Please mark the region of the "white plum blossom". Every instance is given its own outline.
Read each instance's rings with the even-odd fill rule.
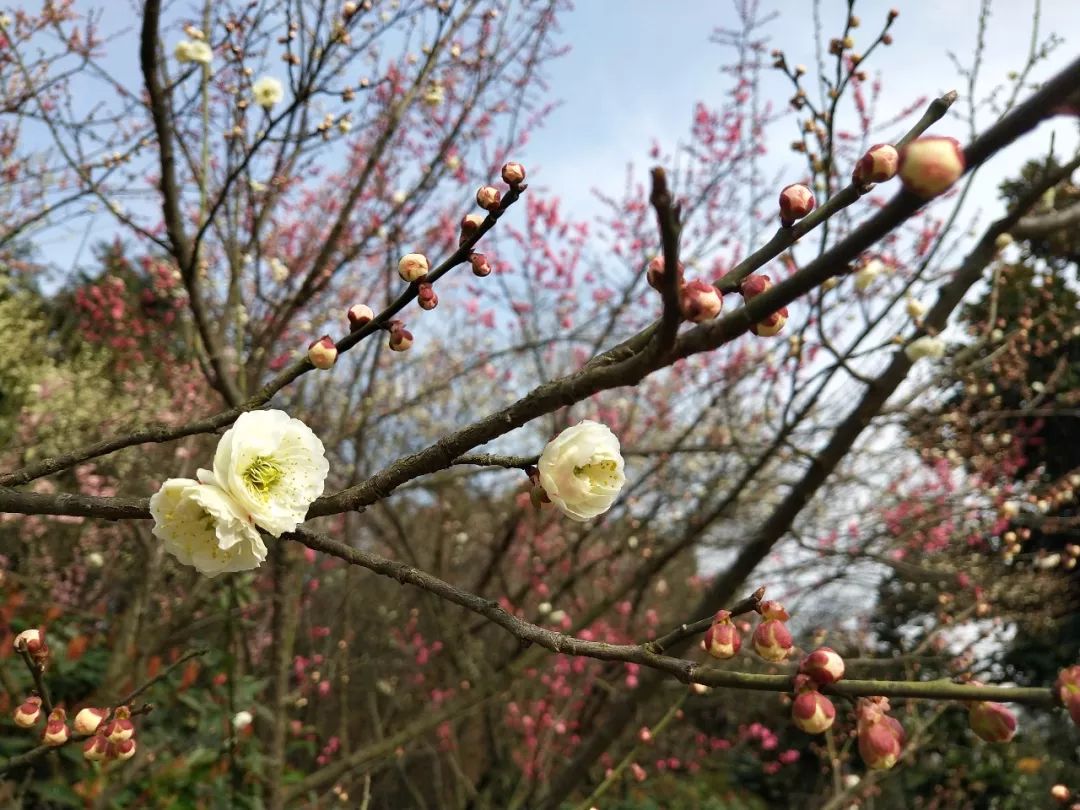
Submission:
[[[180,478],[168,479],[150,499],[150,510],[155,522],[153,533],[164,542],[165,549],[183,564],[193,566],[201,573],[213,578],[221,573],[256,569],[266,558],[267,550],[255,526],[241,506],[204,471],[199,471],[200,480]]]
[[[208,65],[212,62],[213,54],[212,50],[206,42],[198,40],[183,40],[175,46],[174,54],[178,62],[183,63],[188,63],[190,62]]]
[[[289,268],[277,257],[272,257],[269,262],[270,273],[273,281],[280,284],[285,282],[289,276]]]
[[[870,259],[855,275],[855,286],[860,291],[864,291],[868,289],[876,279],[885,269],[885,264],[878,259]]]
[[[607,426],[590,420],[585,420],[563,431],[544,448],[538,463],[540,483],[549,498],[565,514],[575,521],[586,521],[606,512],[611,506],[625,483],[624,464],[618,439]]]
[[[939,359],[944,356],[946,348],[945,342],[939,338],[925,335],[916,339],[906,346],[904,350],[906,355],[910,361],[915,362],[923,358],[928,358]]]
[[[233,727],[237,730],[242,730],[247,727],[250,726],[254,719],[252,713],[243,709],[235,714],[232,720]]]
[[[265,108],[269,109],[284,99],[284,91],[282,83],[276,78],[269,76],[263,76],[254,82],[252,86],[252,93],[256,103]]]
[[[257,525],[275,537],[295,529],[304,519],[311,503],[322,494],[329,468],[322,443],[304,423],[278,409],[243,413],[219,441],[213,464],[213,477],[235,500]]]

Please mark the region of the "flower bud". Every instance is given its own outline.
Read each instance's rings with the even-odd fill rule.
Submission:
[[[788,310],[786,306],[779,310],[758,323],[751,325],[750,331],[757,336],[774,336],[781,331],[786,323],[788,316]]]
[[[963,175],[965,167],[965,159],[963,151],[958,141],[952,137],[929,136],[918,139],[904,147],[900,153],[899,173],[906,189],[925,199],[930,199],[944,192]]]
[[[638,737],[638,741],[643,744],[651,744],[654,740],[651,730],[647,727],[643,727],[639,730]]]
[[[29,728],[33,727],[41,716],[41,709],[42,699],[37,696],[31,696],[16,708],[13,718],[16,725],[22,728]]]
[[[868,289],[885,268],[884,264],[878,259],[872,259],[865,262],[861,268],[855,274],[855,286],[860,291],[864,291]]]
[[[369,306],[362,304],[351,306],[347,313],[347,317],[350,324],[350,331],[353,332],[357,331],[368,324],[374,319],[375,314]]]
[[[75,717],[73,724],[74,731],[79,734],[84,735],[94,734],[102,723],[104,719],[108,714],[108,710],[88,707],[79,711]]]
[[[49,650],[44,638],[44,629],[29,629],[18,634],[14,640],[14,649],[18,652],[25,650],[34,662],[40,666],[44,666],[48,658]]]
[[[485,255],[478,253],[471,253],[469,259],[473,274],[478,277],[486,277],[493,271]]]
[[[65,744],[68,740],[70,736],[70,731],[66,723],[66,714],[63,708],[55,708],[49,716],[42,738],[42,742],[46,745],[53,746],[59,746]]]
[[[762,620],[755,629],[752,638],[754,648],[760,657],[774,663],[785,660],[793,647],[793,641],[790,633],[783,622],[789,618],[788,614],[780,603],[770,600],[762,604],[760,609]]]
[[[769,289],[772,285],[772,281],[768,276],[760,275],[752,275],[744,279],[740,286],[740,292],[746,302]]]
[[[411,332],[400,325],[390,329],[389,341],[388,345],[391,350],[401,352],[408,350],[412,346],[413,340],[413,336]]]
[[[711,656],[718,659],[729,659],[737,654],[741,646],[741,639],[738,629],[733,622],[729,611],[721,610],[715,616],[712,624],[707,631],[702,642],[703,649]]]
[[[647,267],[646,277],[648,284],[658,291],[662,290],[662,280],[665,274],[665,270],[664,257],[661,255],[653,258],[649,263]],[[678,274],[677,285],[681,287],[683,283],[684,265],[680,261],[678,264]]]
[[[1014,239],[1011,234],[1006,232],[998,235],[995,239],[995,248],[999,250],[1003,250],[1014,242]]]
[[[123,761],[131,759],[136,752],[137,745],[135,739],[130,738],[116,742],[109,742],[109,756],[118,760]]]
[[[987,701],[975,701],[969,705],[969,721],[972,731],[985,742],[1000,743],[1009,742],[1016,733],[1017,725],[1016,717],[1004,704]]]
[[[504,164],[501,170],[501,176],[504,182],[513,187],[523,182],[526,175],[525,169],[522,164],[514,162],[509,162]]]
[[[82,749],[84,758],[90,761],[102,761],[108,758],[110,742],[104,737],[96,734],[85,742]]]
[[[793,184],[784,188],[779,195],[779,204],[781,216],[781,226],[786,227],[791,227],[795,221],[809,214],[814,208],[816,203],[813,193],[807,186],[800,184]]]
[[[355,14],[358,9],[358,4],[352,0],[349,0],[343,4],[342,11],[342,15],[346,20]]]
[[[433,310],[438,305],[438,297],[431,284],[425,283],[421,283],[418,288],[417,298],[419,306],[425,310]]]
[[[870,769],[888,769],[894,766],[900,757],[905,741],[905,734],[899,722],[887,714],[889,706],[886,698],[859,698],[857,710],[858,718],[857,722],[858,748],[864,762]]]
[[[308,358],[312,365],[319,369],[325,370],[331,368],[336,361],[338,351],[334,342],[328,335],[324,336],[310,344],[308,351]]]
[[[1071,793],[1068,787],[1063,784],[1055,784],[1050,791],[1051,798],[1059,802],[1063,803],[1069,800]]]
[[[835,683],[843,678],[845,670],[845,665],[841,656],[829,647],[820,647],[805,657],[801,663],[799,671],[808,676],[818,685],[827,685]]]
[[[429,264],[427,258],[423,254],[417,253],[410,253],[401,258],[398,265],[399,275],[403,281],[411,283],[425,276],[429,270]]]
[[[484,221],[484,217],[477,214],[468,214],[461,220],[460,229],[459,244],[463,244],[473,237]]]
[[[926,306],[922,303],[913,297],[909,296],[906,301],[905,308],[906,312],[913,320],[917,320],[925,314],[926,310]]]
[[[693,280],[683,286],[680,295],[680,309],[684,318],[693,323],[700,323],[714,319],[720,314],[723,304],[723,299],[719,292],[713,285],[701,280]]]
[[[116,743],[131,739],[134,735],[134,725],[130,718],[131,716],[130,709],[126,706],[122,706],[115,709],[113,720],[108,723],[103,729],[102,734],[111,742]]]
[[[483,186],[477,191],[476,198],[478,206],[486,210],[491,211],[498,210],[501,200],[501,194],[499,190],[493,186]]]
[[[836,714],[835,707],[829,699],[818,691],[813,681],[806,676],[798,676],[796,680],[796,695],[792,703],[792,720],[799,729],[809,734],[820,734],[832,727]]]
[[[1061,671],[1055,683],[1055,692],[1061,702],[1069,712],[1074,723],[1080,727],[1080,665],[1075,665]]]
[[[895,176],[898,170],[899,162],[899,153],[891,144],[878,144],[871,147],[857,163],[852,176],[852,181],[859,185],[884,182]]]
[[[904,350],[906,356],[912,362],[925,358],[939,359],[944,356],[946,348],[944,341],[939,338],[927,335],[923,335],[913,341],[906,346]]]

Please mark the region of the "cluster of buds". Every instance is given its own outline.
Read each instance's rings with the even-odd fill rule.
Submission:
[[[45,745],[57,747],[63,745],[69,740],[71,733],[66,721],[66,713],[63,708],[57,707],[52,710],[47,717],[40,741]],[[13,718],[15,724],[21,728],[32,729],[36,726],[43,715],[42,698],[32,695],[16,708]]]
[[[788,318],[788,307],[783,307],[760,321],[751,325],[750,329],[753,334],[760,336],[774,336],[782,330]],[[772,285],[771,279],[763,275],[750,275],[741,283],[740,291],[745,303],[749,303],[752,299],[768,290]]]
[[[897,174],[899,166],[899,153],[891,144],[878,144],[871,147],[858,161],[852,174],[852,182],[860,186],[867,186],[873,183],[879,183],[887,181]]]
[[[28,654],[33,663],[43,670],[49,658],[49,649],[45,640],[43,629],[29,629],[20,633],[15,637],[13,645],[16,652]]]
[[[713,657],[719,659],[730,659],[738,653],[741,646],[741,639],[739,631],[732,619],[731,613],[726,610],[720,610],[716,614],[702,641],[702,649]]]
[[[793,226],[795,221],[808,215],[815,207],[816,203],[815,198],[810,188],[802,184],[791,184],[781,191],[779,197],[779,204],[782,227],[789,228]]]
[[[717,318],[724,307],[721,293],[714,285],[702,280],[694,280],[686,282],[684,278],[685,266],[680,261],[677,266],[676,284],[679,292],[679,307],[683,318],[693,323],[702,323]],[[648,264],[646,270],[646,279],[648,284],[658,291],[662,291],[666,272],[663,256],[655,256]]]
[[[120,706],[112,714],[112,719],[107,720],[109,712],[93,708],[86,708],[79,712],[75,720],[75,728],[78,733],[92,735],[83,745],[83,757],[90,761],[100,761],[112,759],[128,760],[136,753],[135,729],[128,706]]]
[[[1055,685],[1055,692],[1058,698],[1068,711],[1074,723],[1080,727],[1080,665],[1075,665],[1061,671]]]
[[[792,637],[784,622],[791,617],[780,602],[770,600],[761,604],[759,611],[763,619],[755,629],[752,638],[753,647],[759,656],[767,661],[778,663],[784,661],[790,653],[793,647]]]
[[[843,678],[845,671],[845,665],[841,656],[829,647],[820,647],[805,657],[800,664],[799,673],[794,680],[795,696],[792,705],[792,719],[796,726],[806,733],[815,734],[823,733],[833,725],[836,715],[835,708],[830,699],[820,692],[820,687],[834,684]]]
[[[399,320],[392,320],[389,324],[389,340],[388,345],[391,350],[401,352],[408,350],[412,346],[413,340],[413,336],[411,332],[405,328],[404,322]]]
[[[906,740],[906,736],[902,726],[896,719],[888,714],[889,708],[889,699],[882,697],[860,698],[857,705],[857,731],[859,752],[865,764],[872,769],[888,769],[893,767],[899,759]]]
[[[957,140],[951,137],[926,136],[907,144],[899,153],[899,174],[906,189],[925,199],[930,199],[943,193],[963,175],[966,165],[963,149]]]
[[[338,352],[335,342],[329,335],[325,335],[310,344],[308,350],[308,358],[314,367],[318,369],[325,370],[330,369],[335,363],[337,358]]]

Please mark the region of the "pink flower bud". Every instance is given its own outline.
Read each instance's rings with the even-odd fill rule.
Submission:
[[[389,341],[388,345],[391,350],[401,352],[407,351],[413,345],[413,336],[411,332],[400,325],[390,329]]]
[[[702,642],[703,649],[711,656],[718,659],[729,659],[737,654],[741,646],[741,638],[737,628],[731,619],[730,611],[721,610],[716,615]]]
[[[952,137],[929,136],[918,139],[904,147],[900,153],[899,173],[905,188],[926,199],[932,198],[944,192],[961,177],[965,169],[965,159],[963,151],[958,141]]]
[[[1016,733],[1017,725],[1016,717],[1004,704],[986,701],[975,701],[969,705],[969,721],[972,731],[985,742],[1000,743],[1009,742]]]
[[[744,279],[740,286],[740,292],[746,302],[769,289],[772,285],[772,281],[768,276],[760,275],[752,275]]]
[[[427,283],[420,283],[417,295],[419,306],[425,310],[433,310],[438,305],[438,297],[431,285]]]
[[[634,779],[639,782],[643,782],[647,777],[647,772],[636,762],[631,764],[630,768]]]
[[[501,200],[501,194],[499,190],[493,186],[483,186],[477,190],[476,199],[478,206],[485,210],[492,211],[498,210]]]
[[[308,358],[312,365],[319,369],[325,370],[331,368],[336,361],[338,351],[334,342],[328,335],[324,336],[310,344],[308,351]]]
[[[44,628],[25,630],[17,635],[14,640],[14,648],[17,652],[26,651],[35,663],[42,667],[46,662],[49,654],[49,649],[45,641]]]
[[[779,310],[758,323],[751,325],[750,331],[757,336],[774,336],[780,332],[786,324],[788,316],[788,311],[785,306]]]
[[[795,221],[809,214],[814,208],[816,203],[813,193],[807,186],[800,184],[793,184],[784,188],[779,195],[779,204],[781,216],[781,223],[783,227],[791,227]]]
[[[96,734],[85,742],[82,749],[84,758],[90,761],[103,761],[109,756],[109,741],[104,737]]]
[[[473,274],[478,277],[486,277],[493,271],[485,255],[478,253],[471,253],[469,259]]]
[[[1064,803],[1069,800],[1071,793],[1068,787],[1062,784],[1055,784],[1050,791],[1050,797],[1061,803]]]
[[[799,671],[808,676],[819,685],[829,685],[842,679],[845,671],[845,665],[841,656],[829,647],[822,647],[815,650],[803,659]]]
[[[101,732],[110,742],[116,743],[131,739],[134,735],[134,725],[131,720],[130,709],[126,706],[121,706],[115,710],[113,720],[108,723]]]
[[[857,712],[858,718],[857,722],[858,748],[864,762],[871,769],[888,769],[894,766],[900,757],[905,741],[905,734],[899,722],[887,714],[889,704],[885,698],[861,698],[858,703]]]
[[[1055,683],[1055,692],[1061,702],[1069,712],[1074,723],[1080,727],[1080,665],[1074,665],[1061,671]]]
[[[55,708],[49,716],[42,738],[42,742],[46,745],[53,746],[59,746],[65,744],[70,736],[70,731],[66,723],[66,712],[61,708]]]
[[[111,742],[110,741],[108,755],[118,760],[123,761],[130,759],[135,755],[137,746],[136,741],[131,738],[119,741]]]
[[[771,662],[779,662],[785,660],[793,647],[793,641],[790,633],[783,622],[789,618],[788,614],[780,603],[773,601],[767,601],[761,605],[760,611],[763,619],[755,629],[752,638],[754,648],[760,657]]]
[[[374,319],[375,314],[369,306],[362,304],[358,304],[349,308],[347,315],[348,320],[350,324],[350,331],[353,332],[358,330],[370,323]]]
[[[36,724],[41,715],[41,709],[42,699],[37,696],[31,696],[16,708],[13,718],[16,725],[22,728],[31,728]]]
[[[484,217],[477,214],[468,214],[461,220],[460,231],[459,244],[463,244],[475,234],[484,221]]]
[[[522,164],[514,162],[509,162],[504,164],[501,170],[501,176],[504,182],[511,186],[516,186],[525,180],[526,172]]]
[[[88,707],[79,711],[75,717],[73,724],[74,731],[79,734],[84,735],[94,734],[102,723],[104,719],[108,714],[108,710]]]
[[[664,260],[663,256],[656,256],[648,264],[646,276],[648,284],[658,291],[662,289],[662,282],[665,272]],[[684,266],[680,261],[678,267],[678,279],[677,283],[681,286],[683,282]]]
[[[899,153],[891,144],[878,144],[871,147],[857,163],[852,176],[852,181],[859,185],[884,182],[895,176],[898,170],[899,162]]]
[[[680,294],[680,309],[685,319],[693,323],[700,323],[714,319],[720,314],[723,304],[723,299],[718,290],[713,285],[701,280],[693,280],[684,285]]]
[[[641,744],[651,744],[654,740],[651,730],[647,727],[642,727],[638,734],[638,739]]]
[[[427,258],[423,254],[417,253],[410,253],[401,258],[398,265],[399,275],[403,281],[411,283],[427,275],[429,268],[429,264]]]
[[[796,680],[796,695],[792,704],[792,720],[799,729],[809,734],[820,734],[832,727],[836,714],[835,708],[831,701],[817,690],[813,681],[805,676],[798,676]]]

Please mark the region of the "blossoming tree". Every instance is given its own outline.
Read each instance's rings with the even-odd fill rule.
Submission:
[[[891,45],[899,12],[888,11],[868,36],[851,3],[815,67],[820,95],[780,49],[769,54],[756,3],[736,3],[731,92],[719,109],[698,106],[686,144],[617,195],[606,187],[598,223],[567,218],[557,200],[529,188],[519,154],[548,109],[542,70],[558,53],[558,1],[208,3],[181,9],[145,1],[137,29],[138,77],[118,73],[105,58],[94,15],[69,0],[0,17],[5,108],[17,113],[0,133],[8,181],[0,246],[7,271],[0,312],[17,352],[0,362],[4,393],[0,490],[3,611],[4,790],[48,800],[49,771],[66,775],[54,799],[123,805],[169,790],[185,803],[284,806],[592,807],[636,789],[733,790],[732,762],[775,780],[762,799],[842,807],[888,789],[890,777],[933,748],[942,713],[961,706],[972,736],[991,744],[1012,741],[1022,717],[1080,716],[1080,665],[1031,686],[1011,685],[989,665],[997,581],[1063,586],[1050,566],[1015,566],[1017,502],[1051,487],[1060,508],[1075,498],[1074,472],[1054,468],[1055,481],[1013,476],[1029,436],[997,437],[991,456],[898,449],[898,418],[915,418],[921,392],[940,392],[1031,334],[1032,322],[953,351],[944,331],[986,278],[996,296],[1008,252],[1069,225],[1075,209],[1046,205],[1080,167],[1080,155],[1041,157],[1003,215],[960,241],[954,227],[972,173],[1057,113],[1072,114],[1080,60],[1029,87],[1047,50],[1037,42],[989,126],[971,103],[965,143],[955,137],[954,92],[874,121],[882,86],[867,74],[875,50]],[[111,227],[92,274],[64,279],[50,303],[32,247],[39,233],[105,216]],[[788,183],[774,190],[761,165],[763,132],[792,124],[764,109],[757,95],[766,69],[790,81],[798,134]],[[933,586],[938,603],[908,635],[868,629],[867,595],[884,582]],[[107,89],[109,104],[83,109],[84,81]],[[1068,771],[1046,768],[1056,798],[1069,801]],[[909,425],[912,446],[947,428]],[[1034,418],[1042,399],[1022,396],[1012,407]],[[1007,570],[977,560],[1008,555]]]

